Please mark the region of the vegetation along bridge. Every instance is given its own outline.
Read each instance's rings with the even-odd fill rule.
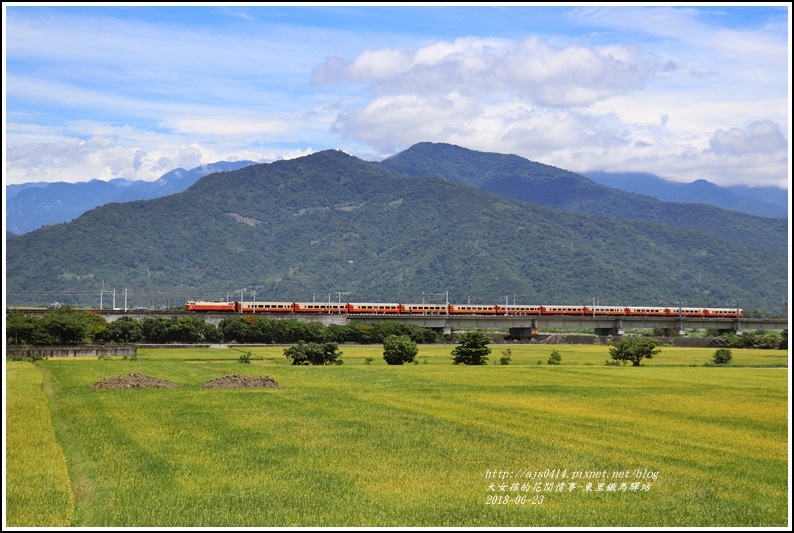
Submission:
[[[754,330],[783,330],[789,328],[788,318],[714,318],[692,317],[633,316],[540,315],[534,316],[468,315],[363,315],[307,313],[290,313],[278,314],[268,313],[267,317],[273,319],[291,318],[306,322],[317,322],[327,325],[369,324],[386,321],[398,321],[449,333],[454,330],[487,329],[507,329],[514,338],[531,338],[543,329],[592,329],[596,335],[622,335],[626,329],[666,329],[677,330],[681,334],[688,329],[708,329],[741,334],[743,329]],[[96,310],[110,322],[125,316],[137,319],[164,317],[195,317],[216,325],[223,319],[239,315],[233,313],[135,310]],[[29,314],[37,314],[32,310],[28,310]]]

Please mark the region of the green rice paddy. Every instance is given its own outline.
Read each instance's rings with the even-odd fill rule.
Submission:
[[[380,346],[341,346],[343,365],[323,367],[294,367],[283,355],[284,346],[195,349],[139,349],[137,360],[58,359],[6,363],[7,526],[264,527],[782,527],[788,524],[788,371],[786,350],[733,350],[733,366],[704,368],[715,350],[663,347],[661,353],[638,368],[606,366],[607,346],[491,345],[490,364],[473,368],[451,364],[452,345],[420,346],[418,364],[386,366]],[[132,372],[176,382],[178,389],[93,390],[94,382]],[[282,389],[204,389],[201,384],[228,374],[273,377]],[[545,364],[553,348],[562,354],[562,366]],[[511,365],[494,365],[508,346],[512,352]],[[240,353],[251,351],[252,364],[238,363]]]

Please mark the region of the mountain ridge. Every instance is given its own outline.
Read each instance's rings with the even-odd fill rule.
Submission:
[[[418,301],[447,293],[453,301],[492,302],[511,296],[519,302],[585,303],[596,297],[604,304],[670,304],[685,300],[692,305],[733,305],[738,298],[746,308],[777,310],[787,291],[787,261],[784,253],[667,224],[564,211],[484,191],[449,179],[407,176],[333,149],[290,160],[250,165],[235,171],[209,174],[182,192],[160,198],[99,206],[70,222],[46,227],[7,240],[7,303],[11,305],[57,300],[63,303],[95,304],[102,286],[129,289],[132,303],[220,299],[231,292],[256,293],[256,300],[310,301],[317,295],[335,295],[348,301]]]
[[[108,203],[150,199],[171,194],[185,190],[201,177],[214,172],[235,170],[254,163],[249,161],[228,162],[223,161],[196,167],[188,171],[180,168],[170,171],[153,182],[128,180],[120,178],[106,181],[96,179],[85,182],[74,183],[58,182],[49,183],[37,182],[26,184],[6,186],[6,231],[16,234],[23,234],[47,225],[70,221],[91,209]]]
[[[213,172],[235,170],[254,163],[250,161],[231,162],[221,161],[186,170],[178,168],[168,172],[154,182],[135,181],[118,178],[109,181],[95,180],[77,183],[54,182],[31,182],[6,186],[6,231],[16,234],[23,234],[43,226],[72,220],[89,209],[112,202],[120,202],[154,198],[183,191],[201,177]],[[738,186],[723,188],[704,180],[686,184],[670,182],[650,173],[623,173],[589,172],[580,174],[530,161],[534,165],[539,165],[560,173],[587,178],[595,183],[623,191],[650,196],[662,201],[678,203],[702,203],[725,209],[767,218],[788,219],[788,203],[786,190],[774,188],[755,188]],[[513,185],[507,182],[498,192],[509,195]],[[469,183],[481,187],[487,180],[487,175]],[[392,159],[405,153],[401,153],[379,162],[389,167]],[[516,155],[499,154],[519,160],[529,161]],[[436,146],[456,146],[435,142]],[[424,144],[418,143],[405,152]],[[475,152],[490,155],[494,153]]]

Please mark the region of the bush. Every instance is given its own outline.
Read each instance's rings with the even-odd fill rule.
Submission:
[[[547,364],[552,365],[560,365],[561,363],[561,355],[556,349],[551,352],[551,353],[547,361]]]
[[[284,356],[288,358],[292,359],[292,365],[321,365],[342,364],[342,361],[338,359],[342,354],[338,349],[338,344],[334,342],[330,342],[321,344],[315,343],[306,343],[300,339],[296,344],[289,348],[284,349]]]
[[[483,331],[472,331],[462,335],[459,340],[460,345],[451,352],[453,364],[476,365],[482,365],[486,363],[487,357],[490,353],[490,349],[487,345],[491,340]]]
[[[250,362],[252,354],[249,350],[248,352],[242,353],[239,357],[239,362],[242,363],[250,364]]]
[[[727,364],[731,361],[732,357],[732,353],[730,349],[726,348],[720,348],[715,351],[713,358],[713,362],[718,365]]]
[[[501,365],[507,365],[511,362],[512,356],[512,349],[508,348],[502,352],[502,356],[499,361]]]
[[[408,335],[390,335],[383,339],[384,352],[383,357],[388,365],[400,365],[407,363],[414,362],[415,358],[418,353],[417,344]]]

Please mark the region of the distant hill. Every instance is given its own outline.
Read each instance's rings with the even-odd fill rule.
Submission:
[[[665,180],[653,174],[643,173],[625,173],[585,172],[585,176],[600,184],[622,190],[650,196],[663,201],[682,203],[701,203],[713,205],[721,208],[769,218],[788,218],[788,191],[777,187],[751,187],[743,186],[721,187],[705,180],[697,180],[691,183],[679,183]]]
[[[254,163],[250,161],[220,162],[200,166],[189,171],[179,168],[169,172],[154,182],[114,179],[109,181],[93,180],[88,182],[72,183],[59,182],[51,183],[36,182],[25,184],[6,186],[6,230],[16,234],[23,234],[46,225],[55,224],[72,220],[90,209],[112,202],[123,202],[135,200],[155,198],[183,191],[202,177],[214,172],[232,171]]]
[[[235,171],[207,175],[183,192],[150,200],[108,204],[91,210],[71,222],[49,226],[7,240],[6,295],[8,306],[54,302],[98,306],[100,287],[128,290],[129,305],[147,305],[154,300],[180,305],[189,299],[216,299],[243,294],[245,300],[327,301],[441,301],[491,303],[504,301],[584,304],[596,298],[603,304],[640,304],[735,305],[738,298],[743,308],[781,311],[788,287],[787,255],[763,244],[739,242],[734,235],[717,236],[669,224],[560,210],[499,195],[447,179],[408,176],[332,149],[288,161],[251,165]],[[596,185],[580,176],[563,184],[578,183]],[[444,167],[444,153],[434,154],[438,165]],[[458,168],[458,161],[452,156],[448,168]]]
[[[647,196],[631,193],[602,185],[582,175],[512,155],[476,151],[445,143],[419,143],[379,164],[390,170],[412,176],[440,177],[471,185],[493,193],[561,210],[640,221],[656,222],[689,229],[755,247],[761,247],[785,254],[788,250],[788,220],[763,218],[725,210],[709,205],[663,202]]]

